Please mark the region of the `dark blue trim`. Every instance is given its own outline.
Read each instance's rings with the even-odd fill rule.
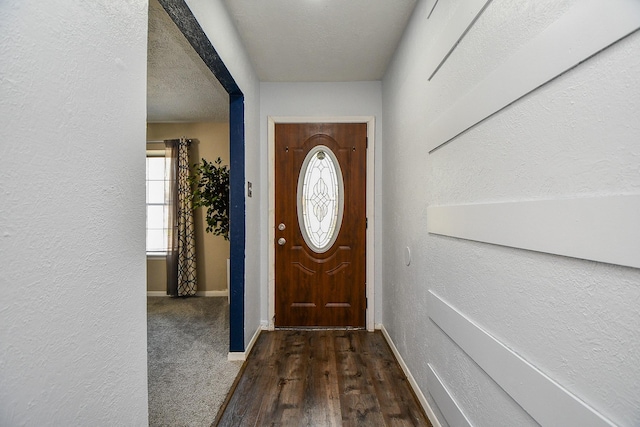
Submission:
[[[219,56],[193,14],[184,0],[159,0],[159,2],[191,45],[207,66],[212,72],[227,92],[231,95],[241,95],[242,93],[226,66]]]
[[[244,190],[245,174],[244,96],[240,95],[230,95],[229,123],[230,127],[230,256],[231,281],[230,325],[244,325],[244,294],[245,272],[245,194]],[[244,327],[240,328],[230,328],[230,352],[244,352]]]
[[[244,189],[245,181],[245,144],[244,121],[244,96],[233,78],[184,0],[159,0],[161,5],[214,75],[229,94],[230,109],[229,113],[230,139],[230,287],[230,352],[241,352],[245,351],[244,342],[245,244],[246,227],[245,214],[246,210]]]

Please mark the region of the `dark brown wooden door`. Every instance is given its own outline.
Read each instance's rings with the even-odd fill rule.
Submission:
[[[305,124],[276,124],[275,129],[275,321],[276,327],[345,327],[364,327],[366,303],[365,289],[366,183],[366,145],[367,125],[358,123],[321,124],[309,123]]]

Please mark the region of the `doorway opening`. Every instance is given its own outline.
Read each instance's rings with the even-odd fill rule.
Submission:
[[[223,62],[184,0],[159,0],[160,4],[200,58],[226,91],[228,95],[229,115],[229,155],[230,177],[230,204],[229,208],[230,226],[230,234],[229,311],[229,352],[244,352],[244,288],[245,268],[244,264],[245,246],[245,201],[244,197],[245,165],[244,104],[244,95]]]

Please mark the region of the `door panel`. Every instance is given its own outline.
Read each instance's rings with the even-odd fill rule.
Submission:
[[[309,123],[305,124],[275,124],[275,190],[275,325],[279,327],[297,326],[310,327],[364,327],[366,304],[365,286],[366,186],[366,124],[327,124]],[[330,150],[337,160],[342,177],[343,193],[342,222],[336,225],[337,238],[322,248],[310,247],[305,240],[301,226],[305,221],[299,216],[298,183],[305,159],[311,151],[311,158],[320,163],[325,162],[325,150]],[[326,175],[321,179],[317,179],[308,186],[311,196],[306,203],[314,204],[306,212],[316,217],[314,224],[321,228],[335,203],[331,190],[325,186],[333,179]],[[326,169],[319,165],[319,170],[326,174]]]

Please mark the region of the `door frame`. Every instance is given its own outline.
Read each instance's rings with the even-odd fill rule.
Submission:
[[[184,0],[158,0],[161,5],[212,73],[229,95],[230,199],[229,213],[231,225],[230,230],[230,249],[229,318],[229,353],[243,353],[245,349],[245,266],[246,244],[246,210],[245,185],[245,118],[243,93],[188,6]]]
[[[367,163],[366,182],[366,216],[368,221],[366,233],[366,291],[367,305],[365,319],[365,323],[367,331],[373,331],[375,326],[375,270],[374,266],[375,254],[375,244],[374,240],[375,232],[375,178],[374,156],[375,150],[375,116],[268,116],[268,181],[269,185],[268,256],[268,329],[274,331],[275,305],[275,181],[275,125],[281,123],[367,123],[368,145],[366,159]]]

